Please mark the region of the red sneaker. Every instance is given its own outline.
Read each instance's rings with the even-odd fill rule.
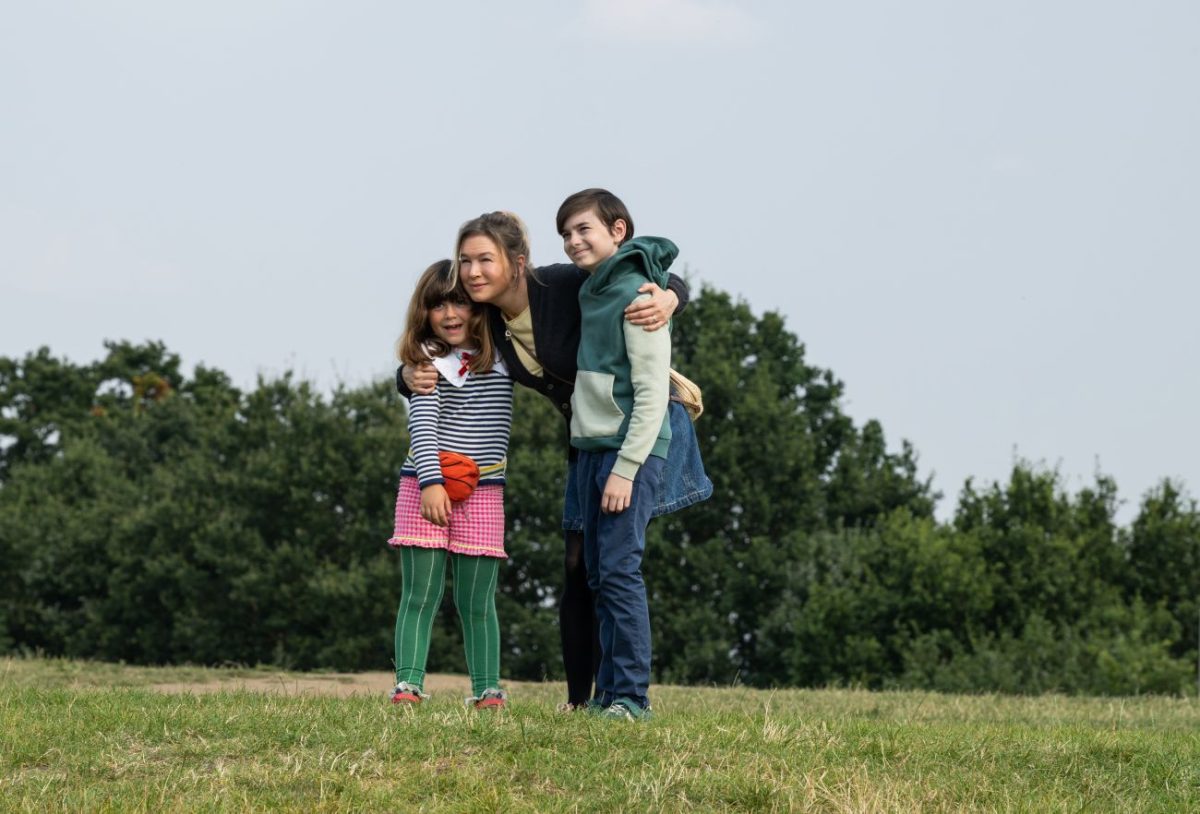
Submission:
[[[468,698],[466,703],[478,710],[493,709],[502,709],[506,706],[507,700],[507,695],[505,691],[494,688],[489,688],[482,692],[480,696]]]
[[[399,682],[393,690],[391,694],[391,704],[418,705],[424,700],[429,697],[421,691],[420,687],[407,682]]]

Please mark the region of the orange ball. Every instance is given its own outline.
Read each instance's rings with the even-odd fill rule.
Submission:
[[[475,461],[468,456],[456,452],[441,451],[439,455],[445,490],[452,501],[456,502],[464,500],[472,493],[478,483],[480,473],[479,468]]]

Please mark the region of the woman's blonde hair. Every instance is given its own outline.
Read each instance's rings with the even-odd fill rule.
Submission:
[[[485,213],[464,223],[459,229],[455,244],[452,273],[457,284],[460,269],[459,260],[463,242],[468,238],[474,236],[483,236],[492,241],[499,250],[506,269],[512,275],[510,280],[515,281],[523,266],[526,271],[532,271],[532,263],[528,231],[522,219],[513,212],[505,211],[495,211],[489,213]]]
[[[485,310],[469,298],[453,274],[451,260],[442,259],[429,266],[418,279],[408,308],[404,331],[397,343],[396,356],[403,364],[415,366],[434,357],[444,355],[450,351],[450,346],[434,334],[430,324],[430,312],[444,302],[469,305],[471,312],[467,326],[467,335],[479,350],[469,363],[469,369],[477,374],[492,369],[494,362],[494,350]]]

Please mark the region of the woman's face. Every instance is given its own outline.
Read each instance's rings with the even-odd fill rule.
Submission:
[[[505,256],[491,239],[483,235],[471,235],[462,241],[459,252],[459,273],[466,291],[475,302],[492,303],[510,289],[514,280],[514,274],[508,267]]]

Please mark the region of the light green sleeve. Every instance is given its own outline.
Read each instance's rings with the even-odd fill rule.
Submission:
[[[630,364],[633,389],[633,408],[627,432],[612,472],[622,477],[633,480],[655,444],[668,408],[671,347],[670,332],[664,328],[648,333],[640,326],[623,321],[626,348]],[[646,294],[636,299],[650,296]]]

